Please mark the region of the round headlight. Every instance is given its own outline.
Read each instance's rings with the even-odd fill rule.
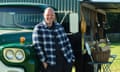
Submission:
[[[16,59],[21,60],[25,59],[24,58],[24,52],[20,50],[19,49],[16,53]]]
[[[12,50],[8,50],[7,52],[6,50],[6,55],[7,59],[13,59],[14,57],[14,52]]]

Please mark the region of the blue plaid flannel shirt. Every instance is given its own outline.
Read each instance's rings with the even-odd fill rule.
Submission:
[[[74,54],[73,56],[73,52],[71,46],[71,45],[68,38],[66,33],[65,33],[64,29],[59,23],[55,23],[54,25],[54,29],[49,29],[44,21],[36,25],[33,31],[32,38],[34,46],[37,51],[38,56],[40,57],[40,61],[42,62],[46,62],[52,65],[56,64],[56,58],[55,51],[56,51],[55,47],[55,43],[54,38],[55,40],[55,33],[56,35],[57,40],[58,38],[58,42],[60,49],[62,52],[64,56],[68,63],[70,63],[74,61],[75,59]]]

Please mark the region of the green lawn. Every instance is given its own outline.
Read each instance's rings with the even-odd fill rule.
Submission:
[[[118,43],[112,43],[111,46],[111,54],[116,54],[117,56],[116,60],[115,60],[111,66],[111,68],[112,72],[120,72],[120,66],[119,68],[120,64],[120,42],[116,42]]]
[[[117,54],[118,55],[117,59],[118,57],[120,60],[120,55],[119,57],[120,53],[120,42],[118,43],[112,43],[111,46],[111,54]]]

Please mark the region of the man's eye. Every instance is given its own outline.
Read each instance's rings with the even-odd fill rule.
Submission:
[[[54,15],[45,15],[48,16],[56,16]]]

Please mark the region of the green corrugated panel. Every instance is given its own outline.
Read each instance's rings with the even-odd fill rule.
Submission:
[[[77,12],[78,10],[78,0],[0,0],[0,3],[5,2],[28,2],[37,3],[41,3],[48,4],[55,7],[56,8],[60,11],[68,11]]]
[[[50,3],[53,7],[55,3],[55,2],[52,1],[54,0],[50,0]]]
[[[58,3],[57,0],[53,1],[55,2],[55,5],[53,6],[57,7]]]
[[[57,4],[56,9],[57,7],[59,11],[60,9],[59,0],[58,2],[57,0]]]
[[[68,10],[67,9],[67,5],[66,7],[67,3],[67,0],[64,0],[64,4],[63,2],[64,6],[64,11]]]
[[[65,6],[64,8],[64,1],[66,0],[60,0],[61,2],[60,1],[61,5],[61,10],[64,10]]]

